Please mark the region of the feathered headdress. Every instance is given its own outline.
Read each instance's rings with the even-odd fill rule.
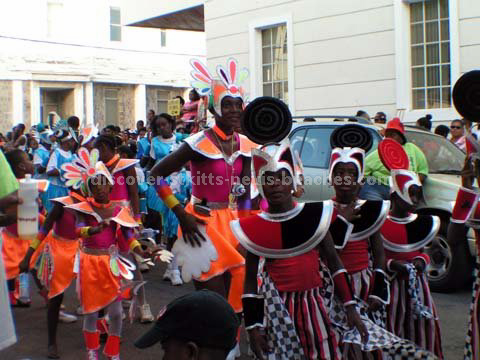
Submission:
[[[88,184],[88,180],[98,175],[102,175],[106,177],[109,183],[113,185],[114,183],[113,179],[109,171],[103,162],[99,161],[99,153],[97,149],[93,149],[90,154],[86,148],[80,148],[78,152],[78,156],[70,163],[63,164],[61,169],[65,171],[64,177],[67,179],[66,186],[76,189],[82,188],[91,194]]]
[[[245,101],[245,91],[241,84],[245,81],[249,74],[248,69],[244,68],[238,71],[238,64],[236,60],[230,57],[227,62],[227,66],[226,70],[223,66],[218,65],[216,69],[219,79],[214,79],[205,65],[197,59],[192,59],[190,63],[193,69],[191,73],[192,79],[191,86],[196,89],[200,96],[209,96],[209,109],[213,108],[217,114],[221,116],[221,102],[224,97],[228,96],[240,98]]]

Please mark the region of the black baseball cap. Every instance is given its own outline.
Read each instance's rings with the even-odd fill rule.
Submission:
[[[152,328],[135,342],[135,346],[143,349],[171,338],[194,342],[200,347],[230,350],[235,346],[237,332],[239,325],[239,321],[233,309],[223,297],[216,293],[208,290],[199,290],[178,298],[174,300],[161,310],[160,314],[156,322]]]

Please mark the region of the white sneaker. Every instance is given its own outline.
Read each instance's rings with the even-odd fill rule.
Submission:
[[[151,310],[149,304],[145,304],[141,306],[139,306],[140,316],[140,322],[143,323],[150,323],[154,321],[154,317],[151,312]]]
[[[170,280],[173,286],[178,286],[183,284],[183,282],[179,270],[171,270],[170,276]]]
[[[169,267],[167,267],[163,276],[163,280],[166,281],[170,280],[171,275],[171,271]]]
[[[98,360],[98,354],[97,350],[88,350],[87,353],[87,360]]]
[[[60,310],[59,315],[59,321],[65,323],[72,323],[77,321],[78,319],[75,315],[66,313],[62,310]]]

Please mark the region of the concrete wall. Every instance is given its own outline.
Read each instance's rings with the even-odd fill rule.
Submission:
[[[445,109],[412,110],[411,103],[409,5],[402,0],[371,0],[367,1],[349,0],[246,0],[226,3],[221,0],[210,0],[205,2],[205,14],[207,41],[207,61],[212,74],[219,63],[224,65],[229,56],[236,57],[241,66],[248,66],[251,73],[251,82],[246,84],[251,98],[262,95],[261,51],[259,40],[261,29],[281,23],[287,23],[289,53],[289,82],[294,98],[289,105],[295,115],[338,114],[352,115],[359,109],[366,110],[372,117],[376,111],[385,111],[390,118],[397,115],[410,123],[426,113],[434,113],[434,119],[443,120],[458,116],[453,108]],[[453,84],[462,73],[475,68],[480,68],[480,4],[479,0],[450,0],[451,71]]]
[[[62,87],[65,82],[75,87],[75,95],[66,99],[67,111],[69,115],[74,113],[80,117],[81,122],[96,122],[102,119],[91,119],[91,106],[92,102],[91,83],[117,84],[121,87],[125,85],[147,85],[185,88],[189,86],[190,58],[194,57],[205,58],[205,34],[196,32],[167,30],[166,47],[161,46],[161,29],[139,28],[126,26],[126,13],[129,8],[124,0],[64,0],[60,1],[42,0],[18,0],[11,2],[0,2],[0,80],[9,80],[29,82],[33,84],[27,97],[27,88],[23,89],[25,103],[31,102],[30,110],[24,105],[23,113],[19,113],[19,106],[14,107],[21,116],[17,121],[22,121],[27,124],[39,122],[40,112],[39,83],[51,82]],[[110,41],[110,7],[119,7],[121,11],[122,41]],[[64,4],[59,15],[54,22],[58,31],[49,34],[48,3]],[[3,121],[7,121],[9,128],[13,123],[9,117],[13,110],[4,111]],[[162,7],[150,2],[153,14]],[[148,11],[148,2],[143,2],[142,11]],[[125,119],[131,115],[129,111],[124,111]],[[101,111],[97,109],[96,113],[101,115]]]

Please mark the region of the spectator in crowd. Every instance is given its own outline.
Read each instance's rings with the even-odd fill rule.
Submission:
[[[377,124],[386,124],[386,114],[383,112],[377,112],[374,118],[374,123]]]
[[[70,116],[67,120],[68,126],[73,129],[76,134],[78,135],[80,124],[80,119],[76,116]]]
[[[360,117],[365,119],[369,122],[371,122],[370,117],[366,111],[361,110],[357,111],[357,112],[355,116],[358,117]]]
[[[432,115],[428,114],[424,117],[419,118],[416,122],[416,126],[425,130],[430,131],[431,131],[432,125],[431,118],[432,120]]]
[[[437,135],[443,136],[443,137],[447,138],[449,134],[450,130],[449,130],[448,126],[442,125],[438,125],[435,129],[434,133]]]
[[[382,163],[379,157],[378,150],[376,150],[366,157],[365,164],[365,172],[366,182],[360,192],[360,198],[367,200],[388,200],[390,196],[389,178],[390,172]],[[409,170],[417,173],[421,182],[424,182],[428,174],[428,164],[425,156],[421,149],[414,144],[406,141],[404,126],[401,122],[399,118],[394,118],[387,123],[385,134],[385,138],[390,138],[396,141],[402,145],[408,156],[410,162],[410,166]]]
[[[198,92],[193,88],[189,93],[189,101],[184,104],[182,108],[183,114],[180,123],[184,125],[188,133],[196,126],[197,115],[198,111],[198,107],[200,99]]]
[[[235,345],[239,321],[234,311],[223,297],[209,290],[201,290],[185,295],[174,300],[162,310],[154,326],[134,343],[139,348],[144,349],[160,342],[164,352],[163,360],[224,360]]]
[[[23,124],[19,124],[13,128],[13,132],[12,147],[17,148],[25,152],[28,146],[27,139],[26,135],[24,135],[25,129],[25,125]]]
[[[154,120],[155,116],[155,111],[152,109],[150,109],[147,113],[147,126],[150,127],[153,120]]]
[[[138,120],[136,124],[136,130],[137,134],[139,134],[141,129],[143,129],[145,127],[144,122],[143,120]]]
[[[466,151],[466,145],[465,130],[464,123],[461,119],[456,119],[451,122],[450,129],[451,136],[450,141],[463,151]]]

